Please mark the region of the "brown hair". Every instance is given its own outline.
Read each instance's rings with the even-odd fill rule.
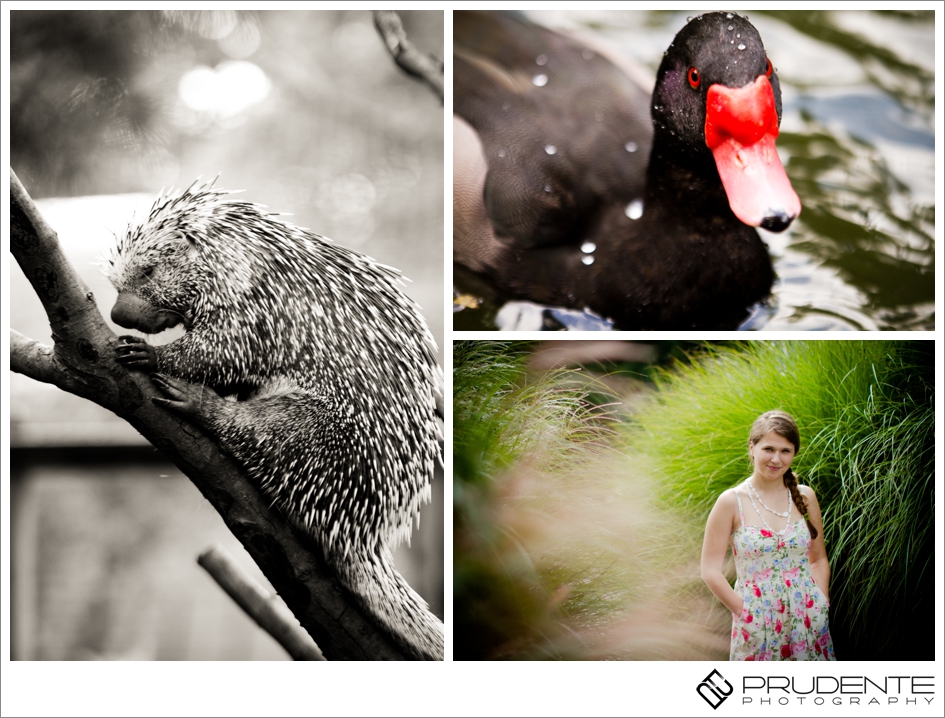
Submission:
[[[773,410],[765,413],[758,417],[753,424],[749,436],[749,440],[752,445],[756,445],[766,434],[773,431],[793,444],[796,456],[800,449],[800,440],[798,427],[792,416],[780,410]],[[797,479],[790,467],[783,477],[784,485],[789,489],[793,502],[806,521],[812,540],[818,536],[818,532],[809,520],[807,502],[798,487]]]

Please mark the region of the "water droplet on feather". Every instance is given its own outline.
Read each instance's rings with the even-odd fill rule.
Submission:
[[[625,214],[631,219],[635,220],[640,218],[643,213],[643,201],[640,199],[635,199],[625,208]]]

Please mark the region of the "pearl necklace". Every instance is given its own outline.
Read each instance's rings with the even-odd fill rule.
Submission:
[[[785,533],[790,524],[787,520],[785,526],[782,530],[775,532],[767,522],[755,502],[756,498],[766,510],[775,515],[783,518],[788,519],[790,514],[790,507],[791,501],[790,490],[787,491],[788,509],[786,512],[778,512],[771,509],[763,502],[753,486],[753,483],[750,478],[746,483],[748,488],[748,495],[753,507],[761,520],[768,531],[782,535]]]
[[[790,512],[790,505],[791,501],[790,490],[787,490],[788,494],[788,510],[784,512],[779,512],[772,509],[765,504],[756,490],[751,479],[746,483],[748,483],[750,493],[754,495],[762,506],[764,508],[774,515],[784,518],[789,518]]]

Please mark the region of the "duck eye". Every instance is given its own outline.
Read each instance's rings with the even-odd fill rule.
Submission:
[[[773,70],[772,64],[770,61],[770,59],[766,58],[766,77],[770,78],[772,74]]]
[[[700,73],[695,67],[691,67],[688,72],[688,76],[689,84],[694,88],[698,88],[700,84],[701,80]]]

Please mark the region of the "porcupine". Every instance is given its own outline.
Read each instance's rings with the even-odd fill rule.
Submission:
[[[390,551],[408,536],[421,504],[430,500],[430,480],[440,451],[436,399],[443,377],[434,357],[435,343],[416,306],[400,289],[400,272],[268,213],[261,206],[233,200],[227,191],[196,183],[180,194],[159,196],[145,221],[121,233],[104,270],[119,293],[111,315],[116,324],[153,334],[183,323],[185,335],[169,344],[153,347],[137,336],[120,337],[116,359],[129,368],[155,372],[151,379],[167,398],[153,401],[186,414],[219,441],[291,521],[314,539],[343,583],[371,615],[414,657],[443,660],[443,625],[395,569]],[[210,396],[207,387],[236,401]]]

